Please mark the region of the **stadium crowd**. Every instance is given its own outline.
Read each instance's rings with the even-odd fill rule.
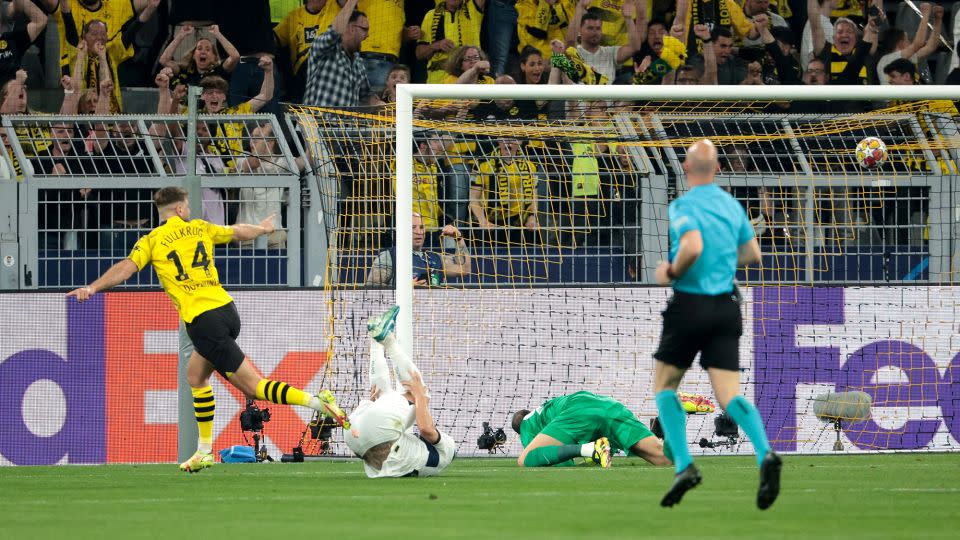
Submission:
[[[182,112],[188,85],[200,86],[202,111],[211,114],[281,113],[286,103],[326,107],[376,106],[393,101],[396,84],[410,81],[450,84],[703,84],[781,85],[959,83],[960,77],[955,41],[960,31],[950,3],[919,3],[915,14],[908,3],[856,0],[207,0],[13,0],[0,8],[0,114],[38,113],[28,106],[28,91],[62,87],[61,113],[108,115],[126,112],[124,88],[156,86],[157,114]],[[507,139],[465,149],[455,141],[422,139],[415,150],[419,155],[460,154],[461,159],[419,159],[418,174],[447,178],[418,196],[436,199],[443,190],[460,205],[420,205],[426,226],[438,230],[447,222],[486,230],[501,227],[535,230],[549,223],[539,213],[544,197],[599,196],[606,179],[582,181],[593,170],[615,170],[624,155],[615,145],[572,145],[564,148],[566,180],[542,157],[559,150]],[[53,123],[47,128],[18,128],[29,163],[19,164],[4,133],[9,160],[18,176],[34,171],[50,174],[136,174],[152,169],[137,123],[100,124]],[[277,136],[270,124],[251,126],[226,119],[201,124],[198,170],[205,173],[276,172]],[[150,201],[136,190],[48,190],[52,210],[41,218],[41,229],[143,227],[153,220],[147,204],[121,204],[109,213],[77,213],[77,207],[98,201]],[[422,118],[466,121],[571,118],[605,106],[599,103],[567,108],[546,101],[443,101],[417,107]],[[205,218],[227,224],[239,216],[254,222],[281,206],[282,190],[238,195],[210,189],[205,191]],[[147,126],[169,172],[183,171],[186,154],[182,126],[171,122]],[[494,208],[491,203],[498,173],[519,177],[521,201]],[[629,200],[636,181],[614,181],[608,200]],[[818,111],[848,112],[867,103],[815,104]],[[780,105],[777,112],[810,112],[809,102]],[[618,225],[636,225],[636,210],[621,211]],[[636,253],[636,239],[625,232],[616,241]],[[257,209],[224,204],[232,199],[257,201]],[[753,194],[761,212],[769,206],[769,196]],[[740,149],[731,148],[726,163],[732,171]],[[53,248],[63,244],[55,233],[43,245]],[[579,208],[584,215],[596,215],[596,209]],[[102,248],[109,234],[95,240]]]

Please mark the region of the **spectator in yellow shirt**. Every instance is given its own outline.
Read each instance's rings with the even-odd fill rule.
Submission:
[[[553,39],[564,40],[569,22],[569,15],[573,13],[565,8],[565,2],[558,0],[518,0],[516,7],[519,14],[517,28],[519,41],[518,52],[522,53],[526,46],[532,46],[540,51],[542,57],[549,59],[552,53],[550,43]]]
[[[712,28],[720,26],[729,28],[736,37],[754,40],[759,39],[759,32],[755,27],[751,19],[747,18],[742,9],[734,0],[678,0],[677,7],[677,20],[682,19],[680,14],[684,14],[684,35],[681,41],[686,44],[690,55],[702,52],[703,43],[690,29],[699,24],[705,24]]]
[[[407,27],[404,0],[361,0],[358,4],[358,10],[366,14],[372,23],[367,38],[362,42],[360,54],[364,61],[367,76],[372,92],[379,94],[385,89],[387,76],[393,66],[399,62],[400,49],[403,43],[420,39],[422,35],[420,27],[416,25]]]
[[[481,24],[486,0],[441,0],[436,7],[425,15],[421,28],[422,33],[416,49],[417,60],[426,61],[428,70],[427,83],[435,84],[442,83],[446,75],[444,66],[450,54],[458,47],[468,45],[479,46],[481,41]]]
[[[335,0],[306,0],[302,6],[288,14],[274,29],[275,38],[279,47],[287,49],[289,53],[290,64],[288,68],[291,75],[290,83],[287,92],[287,97],[290,101],[297,102],[302,99],[306,81],[306,66],[311,46],[315,39],[329,27],[340,8]]]

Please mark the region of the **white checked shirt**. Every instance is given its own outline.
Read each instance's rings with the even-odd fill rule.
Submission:
[[[359,54],[354,52],[352,60],[341,46],[342,36],[331,26],[318,37],[311,46],[308,63],[304,104],[310,106],[333,107],[356,107],[371,93],[364,63]]]

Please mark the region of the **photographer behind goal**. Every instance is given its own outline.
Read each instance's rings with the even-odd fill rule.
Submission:
[[[363,460],[365,473],[371,478],[438,475],[451,463],[457,446],[450,436],[437,429],[429,408],[429,395],[418,370],[410,358],[401,348],[393,331],[400,306],[393,306],[390,310],[368,321],[368,334],[377,343],[371,343],[369,372],[371,388],[370,400],[362,400],[349,415],[350,429],[344,432],[345,442],[350,450]],[[391,388],[389,370],[383,350],[389,353],[395,364],[398,387]],[[420,436],[414,434],[412,427],[415,422]]]
[[[668,465],[673,462],[664,453],[663,443],[623,404],[611,397],[601,396],[585,391],[552,398],[534,411],[522,410],[515,412],[512,419],[512,429],[520,435],[523,450],[517,460],[520,467],[536,467],[556,465],[568,466],[574,464],[572,460],[577,457],[584,457],[605,468],[609,467],[612,453],[622,450],[642,458],[654,465]]]

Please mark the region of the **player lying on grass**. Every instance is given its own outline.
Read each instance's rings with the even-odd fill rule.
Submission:
[[[612,451],[625,450],[655,465],[668,465],[673,462],[665,456],[662,442],[623,404],[612,398],[583,391],[550,399],[535,411],[521,410],[513,414],[512,427],[519,435],[524,448],[518,459],[520,467],[535,467],[555,465],[571,465],[574,458],[585,457],[605,468],[610,466]]]
[[[450,464],[455,454],[456,446],[451,437],[437,429],[429,408],[429,396],[418,369],[399,344],[394,333],[399,306],[394,307],[368,322],[368,332],[371,338],[369,375],[371,384],[370,400],[362,400],[349,415],[350,429],[345,431],[345,441],[350,450],[363,460],[366,474],[372,478],[384,477],[433,476],[438,474]],[[389,370],[384,352],[388,353],[394,362],[398,386],[391,386]],[[420,436],[412,430],[415,422]]]

